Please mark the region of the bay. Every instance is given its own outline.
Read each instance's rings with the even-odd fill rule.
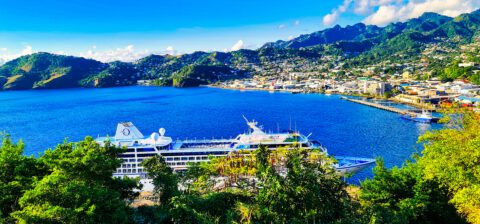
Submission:
[[[52,148],[66,139],[77,142],[87,136],[113,136],[118,122],[131,121],[147,136],[162,127],[166,129],[166,135],[178,139],[233,137],[248,130],[242,115],[256,120],[268,131],[295,129],[319,141],[328,148],[328,152],[333,155],[364,157],[383,157],[387,166],[400,165],[414,153],[421,151],[421,146],[416,143],[419,135],[429,130],[441,128],[439,124],[422,124],[404,120],[397,114],[342,100],[337,95],[274,93],[262,91],[237,91],[203,87],[181,89],[177,88],[132,86],[100,89],[76,89],[13,91],[0,92],[0,131],[5,131],[15,140],[22,139],[26,145],[25,154],[38,156],[47,149]],[[351,183],[372,176],[371,167],[348,179]]]

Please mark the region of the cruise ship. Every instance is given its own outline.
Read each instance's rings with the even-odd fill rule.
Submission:
[[[140,163],[146,159],[158,155],[163,156],[167,164],[175,171],[181,171],[187,169],[188,163],[206,162],[212,157],[220,157],[225,156],[231,152],[242,150],[256,150],[261,145],[267,146],[269,149],[274,150],[281,147],[291,148],[295,146],[310,149],[319,149],[326,153],[328,150],[317,141],[311,140],[306,136],[296,131],[287,131],[279,133],[265,133],[255,120],[249,121],[245,118],[249,131],[232,139],[192,140],[179,140],[175,141],[170,137],[165,136],[165,128],[160,128],[158,133],[154,132],[150,136],[146,137],[140,132],[132,122],[123,122],[118,124],[114,137],[100,137],[95,140],[102,145],[107,141],[118,147],[125,147],[126,151],[119,156],[123,159],[123,164],[115,171],[114,176],[120,176],[137,177],[146,178],[146,172]],[[338,162],[335,167],[341,174],[350,173],[354,173],[365,168],[376,161],[370,158],[344,157],[335,157]]]

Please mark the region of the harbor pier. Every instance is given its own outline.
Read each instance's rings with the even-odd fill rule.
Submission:
[[[417,114],[416,110],[405,110],[388,106],[383,105],[378,103],[370,102],[362,100],[353,99],[345,97],[340,97],[343,99],[348,101],[357,103],[372,107],[388,111],[401,114],[407,114],[412,116]]]

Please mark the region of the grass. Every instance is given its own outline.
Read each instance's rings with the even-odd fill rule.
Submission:
[[[7,78],[7,83],[6,81],[5,85],[8,85],[14,82],[21,77],[23,76],[21,75],[15,75]]]
[[[26,72],[30,72],[30,70],[31,70],[33,66],[30,64],[26,64],[21,67],[19,68],[22,70]]]
[[[65,75],[65,73],[61,73],[63,74],[52,74],[52,76],[51,76],[46,80],[43,81],[45,84],[52,81]]]

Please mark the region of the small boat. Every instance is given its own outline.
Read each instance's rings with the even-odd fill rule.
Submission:
[[[302,93],[302,90],[292,90],[291,93],[294,94],[298,94]]]
[[[413,114],[406,114],[402,116],[403,119],[410,120],[417,122],[424,123],[432,123],[437,122],[439,118],[433,117],[432,113],[429,111],[424,109],[423,108],[421,113]]]

